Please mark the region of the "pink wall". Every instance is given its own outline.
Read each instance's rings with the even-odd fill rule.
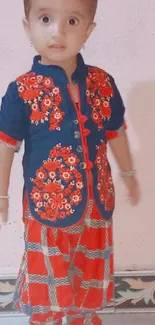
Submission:
[[[155,6],[155,0],[100,0],[98,14],[96,19],[98,26],[93,36],[87,45],[84,55],[88,63],[94,64],[103,68],[114,76],[120,89],[127,108],[128,130],[134,157],[140,180],[142,191],[142,200],[139,206],[131,209],[126,199],[126,193],[118,175],[115,163],[111,157],[113,171],[117,192],[117,206],[114,217],[115,260],[116,270],[134,270],[155,269],[155,256],[154,252],[155,240],[155,171],[154,164],[155,160],[154,137],[155,105],[155,28],[154,20]],[[21,24],[22,10],[22,1],[15,1],[5,0],[1,6],[0,17],[1,24],[0,33],[0,45],[1,53],[0,68],[1,72],[0,85],[0,96],[2,96],[8,83],[18,75],[28,70],[31,64],[33,52],[26,38]],[[21,194],[22,184],[21,153],[15,158],[11,182],[11,189],[10,224],[0,233],[0,274],[16,273],[18,268],[23,249],[21,213]]]

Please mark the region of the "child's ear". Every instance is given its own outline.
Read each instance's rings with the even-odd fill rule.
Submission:
[[[24,28],[25,31],[30,41],[31,41],[31,33],[30,32],[28,20],[24,17],[22,20],[22,21]]]
[[[90,24],[87,29],[86,34],[86,42],[87,40],[95,28],[96,27],[96,23],[94,22]]]

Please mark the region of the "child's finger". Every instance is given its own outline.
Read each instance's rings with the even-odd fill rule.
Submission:
[[[139,203],[140,199],[140,191],[138,189],[134,189],[131,193],[130,198],[131,196],[131,202],[133,206],[135,206]]]
[[[6,225],[8,220],[8,217],[6,213],[4,213],[0,212],[0,225]]]

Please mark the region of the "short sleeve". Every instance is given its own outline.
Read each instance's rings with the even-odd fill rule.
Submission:
[[[122,98],[114,80],[110,75],[110,81],[113,91],[113,95],[110,101],[111,111],[112,111],[110,120],[108,122],[106,135],[108,141],[109,140],[116,138],[118,135],[118,131],[122,126],[125,130],[126,129],[125,120],[124,122],[125,107]]]
[[[16,82],[12,82],[8,87],[6,93],[2,99],[2,102],[0,112],[0,142],[4,142],[5,143],[16,150],[19,148],[21,143],[25,137],[25,133],[26,117],[23,106],[24,106],[18,93],[17,88]]]

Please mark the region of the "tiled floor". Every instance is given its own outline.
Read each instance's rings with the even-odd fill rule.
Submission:
[[[105,315],[103,318],[103,325],[154,325],[155,323],[155,312],[154,314],[128,315]],[[15,318],[10,317],[8,318],[1,318],[0,316],[0,325],[28,325],[28,322],[26,318],[17,317]]]

